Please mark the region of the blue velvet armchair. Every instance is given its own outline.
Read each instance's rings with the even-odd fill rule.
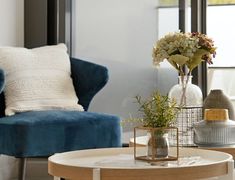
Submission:
[[[25,179],[25,172],[26,158],[39,157],[47,157],[55,153],[76,150],[96,148],[117,147],[121,145],[120,134],[120,121],[118,117],[111,115],[91,112],[87,112],[90,103],[95,94],[107,83],[108,77],[108,71],[105,67],[85,61],[71,58],[71,74],[76,92],[79,99],[79,103],[84,106],[85,112],[73,111],[52,110],[46,111],[35,111],[20,113],[8,117],[4,115],[5,104],[4,101],[4,93],[1,90],[0,98],[0,154],[10,155],[21,159],[21,163],[19,177],[21,180]],[[0,90],[4,89],[4,75],[2,71],[0,71]]]

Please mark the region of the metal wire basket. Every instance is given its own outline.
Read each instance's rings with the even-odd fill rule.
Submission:
[[[200,121],[202,118],[202,107],[183,107],[178,114],[175,123],[172,125],[178,128],[179,138],[179,146],[184,146],[189,147],[196,146],[193,141],[194,137],[193,126],[194,123]],[[176,144],[176,142],[172,141],[171,144]],[[173,134],[171,134],[171,136],[176,136]],[[175,138],[170,138],[173,139]]]

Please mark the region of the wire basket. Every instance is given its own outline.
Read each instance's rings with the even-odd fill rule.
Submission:
[[[202,120],[202,107],[183,107],[178,114],[175,123],[172,125],[178,128],[179,144],[180,147],[184,146],[189,147],[196,146],[193,141],[194,137],[193,126],[194,123],[199,121]],[[173,145],[177,143],[173,141],[169,142]],[[176,136],[173,134],[169,135],[172,136]],[[170,138],[173,139],[175,138]]]

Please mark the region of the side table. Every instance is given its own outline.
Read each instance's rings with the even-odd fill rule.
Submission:
[[[180,158],[176,161],[171,161],[157,162],[153,164],[144,161],[134,160],[133,151],[133,147],[128,148],[118,148],[96,149],[76,151],[56,154],[50,157],[48,163],[48,173],[55,177],[59,177],[71,180],[144,180],[156,180],[158,179],[171,180],[175,179],[186,180],[198,179],[214,177],[220,177],[224,180],[233,180],[233,160],[231,155],[226,153],[215,151],[190,148],[180,148]],[[144,151],[145,147],[138,147],[138,150]]]

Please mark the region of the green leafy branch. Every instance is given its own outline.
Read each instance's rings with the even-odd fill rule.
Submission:
[[[142,114],[142,118],[132,118],[130,119],[136,122],[140,122],[146,127],[154,127],[152,128],[159,127],[167,127],[171,126],[175,119],[179,110],[179,109],[176,105],[175,101],[170,99],[168,96],[164,96],[160,94],[160,93],[156,91],[151,95],[149,99],[143,100],[141,96],[137,96],[135,97],[136,101],[139,105],[139,110]]]

